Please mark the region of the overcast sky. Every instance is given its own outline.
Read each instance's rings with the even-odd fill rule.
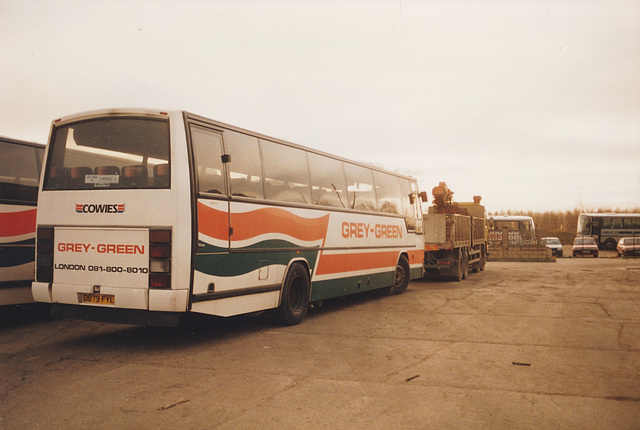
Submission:
[[[459,201],[470,201],[473,195],[480,194],[488,210],[554,210],[640,207],[640,0],[544,0],[340,1],[206,1],[202,0],[146,1],[0,0],[0,135],[45,143],[52,119],[86,110],[115,107],[181,109],[262,133],[413,176],[428,194],[439,181],[446,181]]]

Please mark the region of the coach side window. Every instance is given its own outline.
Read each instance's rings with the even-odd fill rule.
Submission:
[[[39,173],[36,150],[30,146],[13,144],[6,142],[0,142],[0,178],[0,199],[7,200],[25,202],[36,202],[39,182]]]
[[[377,209],[379,212],[395,214],[403,214],[401,194],[399,178],[395,176],[390,175],[376,171],[373,172],[375,185],[375,189],[377,200]]]
[[[623,218],[623,224],[624,228],[631,229],[640,229],[640,217],[629,217],[627,218]]]
[[[231,159],[228,165],[230,185],[230,194],[237,197],[264,198],[262,179],[262,172],[259,147],[257,138],[236,132],[228,131],[225,134],[225,152],[230,155]]]
[[[405,179],[399,179],[400,181],[402,201],[403,214],[405,218],[407,226],[407,229],[411,231],[416,229],[416,220],[417,216],[416,211],[416,206],[420,208],[420,201],[418,197],[416,192],[411,189],[411,182]],[[412,198],[409,196],[413,195]]]
[[[348,197],[348,207],[353,209],[371,211],[376,211],[377,206],[375,192],[373,184],[373,178],[372,171],[366,168],[348,163],[345,163],[345,174],[347,183]]]
[[[613,222],[612,228],[617,229],[619,229],[623,228],[623,221],[621,217],[613,217],[612,220],[612,224]]]
[[[197,126],[191,125],[190,129],[192,142],[195,154],[197,174],[198,176],[198,191],[202,193],[213,194],[225,194],[225,184],[221,157],[222,153],[222,137],[220,133]]]
[[[420,196],[420,192],[417,182],[409,181],[412,198],[411,199],[407,198],[411,203],[412,208],[412,212],[414,215],[415,228],[417,233],[423,233],[423,218],[422,205],[423,201]],[[407,217],[411,217],[411,215],[407,215]]]
[[[309,164],[312,198],[312,204],[317,205],[343,208],[347,207],[347,190],[344,173],[343,163],[342,161],[312,153],[307,153]]]
[[[309,172],[307,162],[306,152],[302,150],[284,145],[274,143],[270,141],[260,140],[263,158],[265,198],[271,200],[294,203],[311,204],[311,193],[309,181]]]

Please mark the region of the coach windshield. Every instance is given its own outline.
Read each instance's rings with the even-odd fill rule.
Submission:
[[[170,188],[169,124],[168,120],[136,117],[109,117],[83,121],[54,127],[44,182],[44,190],[115,189]]]

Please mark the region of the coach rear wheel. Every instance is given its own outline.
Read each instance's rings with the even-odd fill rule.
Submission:
[[[287,274],[282,292],[281,303],[276,312],[276,318],[280,323],[288,325],[295,325],[300,323],[305,317],[309,306],[310,294],[310,282],[309,275],[304,265],[295,262],[290,268]]]

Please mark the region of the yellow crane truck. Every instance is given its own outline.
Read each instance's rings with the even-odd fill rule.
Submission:
[[[480,205],[481,197],[475,195],[472,202],[457,203],[453,201],[453,193],[444,182],[440,182],[438,186],[433,188],[432,193],[434,198],[433,204],[423,216],[424,233],[425,241],[424,263],[425,275],[437,275],[450,277],[457,281],[465,280],[470,270],[476,272],[484,270],[487,257],[487,226],[484,206]]]

